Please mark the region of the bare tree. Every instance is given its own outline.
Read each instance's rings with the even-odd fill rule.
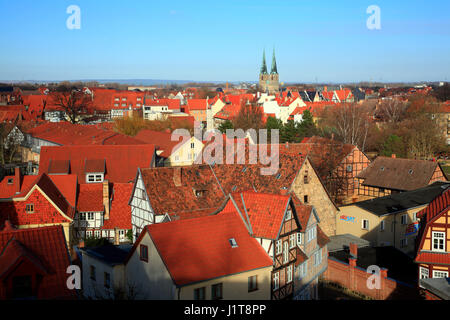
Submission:
[[[242,101],[239,112],[235,118],[232,122],[234,128],[239,129],[247,130],[252,129],[258,130],[257,129],[263,128],[263,112],[262,108],[253,103],[249,103],[248,101]]]
[[[392,99],[384,99],[378,106],[375,114],[376,118],[384,122],[397,123],[405,118],[404,117],[407,107],[407,103],[406,103],[397,99],[390,98]]]
[[[53,104],[62,108],[65,113],[68,117],[71,123],[75,124],[82,121],[82,116],[93,115],[92,97],[89,95],[79,91],[63,92],[58,91],[51,94],[53,100]]]
[[[19,150],[21,141],[19,136],[14,130],[15,126],[11,124],[6,123],[2,123],[0,126],[0,158],[1,164],[12,163]]]

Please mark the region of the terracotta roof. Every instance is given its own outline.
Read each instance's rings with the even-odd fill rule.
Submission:
[[[317,226],[317,242],[320,248],[324,247],[324,246],[330,242],[330,238],[324,233],[320,227],[321,226]]]
[[[182,146],[178,144],[182,141],[182,136],[173,134],[172,133],[155,131],[145,129],[139,131],[135,138],[143,143],[156,145],[155,146],[159,149],[163,151],[160,156],[167,158],[180,147]],[[172,141],[172,136],[174,139],[178,137],[178,140]],[[189,140],[188,141],[190,144],[190,136],[188,136]],[[178,148],[174,148],[178,145]]]
[[[232,193],[231,197],[223,211],[231,210],[234,208],[239,210],[245,220],[248,213],[251,228],[253,232],[253,236],[258,238],[273,239],[277,239],[284,220],[283,218],[291,196],[286,195],[258,193],[250,191],[238,193]]]
[[[111,229],[118,228],[124,230],[128,230],[132,229],[131,218],[131,206],[127,205],[131,197],[133,189],[133,184],[129,183],[114,183],[112,186],[112,191],[111,196],[112,198],[110,210],[110,218],[104,221],[102,229]]]
[[[214,118],[225,120],[231,120],[235,118],[238,115],[241,108],[241,105],[237,104],[226,104],[221,110],[214,115]]]
[[[78,199],[77,204],[77,212],[104,212],[103,197],[103,184],[96,183],[86,184],[85,183],[79,185]]]
[[[356,177],[364,179],[362,184],[364,185],[397,190],[414,190],[428,185],[435,171],[438,167],[438,163],[430,161],[422,160],[405,159],[384,157],[378,157]]]
[[[212,216],[150,225],[145,229],[150,235],[175,284],[181,286],[247,271],[272,266],[272,260],[257,241],[249,235],[241,219],[235,211],[228,211]],[[233,248],[230,244],[230,239],[235,239],[237,247]]]
[[[205,165],[201,166],[193,166],[185,167],[162,167],[146,169],[141,169],[142,176],[152,208],[156,214],[163,214],[168,213],[171,217],[174,216],[179,219],[184,219],[183,214],[195,211],[213,209],[218,208],[224,200],[225,196],[222,192],[218,183],[209,167]],[[195,195],[197,191],[199,196]]]
[[[149,143],[144,145],[109,145],[97,146],[93,145],[83,146],[63,146],[41,147],[40,158],[39,173],[48,172],[50,160],[70,160],[70,172],[77,175],[79,183],[86,183],[85,163],[86,159],[105,159],[105,178],[111,182],[116,182],[127,183],[133,181],[137,172],[137,168],[147,168],[151,166],[153,162],[154,152],[154,146]]]
[[[105,159],[86,159],[85,161],[84,172],[87,173],[104,173],[105,171]]]
[[[417,263],[435,264],[438,265],[450,265],[450,253],[446,252],[442,253],[432,252],[426,252],[420,251],[422,252],[419,252],[414,261]]]
[[[425,218],[423,222],[428,222],[435,218],[437,216],[441,214],[444,210],[448,210],[450,203],[450,189],[447,189],[440,195],[428,204],[428,206],[417,213],[417,217],[420,218]]]
[[[206,99],[188,99],[187,102],[186,106],[186,110],[190,111],[195,110],[204,110],[206,111],[208,105],[209,108],[209,105]]]
[[[48,174],[69,174],[70,166],[70,161],[68,160],[50,160],[49,165]]]
[[[16,267],[23,261],[27,260],[44,275],[42,281],[38,289],[37,296],[38,299],[72,299],[76,298],[76,294],[74,290],[69,290],[66,285],[67,277],[66,268],[71,264],[67,248],[62,226],[51,226],[47,227],[33,228],[16,230],[11,228],[4,228],[0,233],[0,278],[6,276],[7,272],[11,272]],[[0,281],[0,288],[3,286]]]

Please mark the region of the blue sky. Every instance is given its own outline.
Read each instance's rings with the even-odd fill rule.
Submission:
[[[264,47],[269,69],[274,46],[281,82],[414,81],[450,80],[450,1],[444,0],[413,1],[395,0],[284,0],[276,1],[254,0],[203,1],[103,0],[0,0],[0,27],[2,31],[2,49],[0,53],[0,80],[161,79],[223,81],[257,81]],[[81,30],[70,30],[65,26],[69,15],[65,12],[69,5],[78,5],[81,10]],[[369,5],[378,5],[381,11],[381,30],[369,30],[365,24],[370,15],[365,12]]]

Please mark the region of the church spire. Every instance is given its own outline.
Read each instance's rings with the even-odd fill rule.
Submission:
[[[261,72],[259,73],[263,74],[267,74],[267,69],[265,57],[265,50],[263,50],[263,60],[261,68]]]
[[[271,74],[278,74],[277,69],[275,54],[275,47],[273,50],[273,57],[272,61]]]

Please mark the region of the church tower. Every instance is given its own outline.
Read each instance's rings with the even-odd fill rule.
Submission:
[[[268,75],[267,68],[265,58],[265,51],[263,51],[263,60],[260,73],[259,80],[259,87],[260,91],[265,92],[271,94],[279,92],[280,88],[279,81],[279,75],[277,69],[275,54],[275,50],[274,48],[273,53],[271,71]]]

